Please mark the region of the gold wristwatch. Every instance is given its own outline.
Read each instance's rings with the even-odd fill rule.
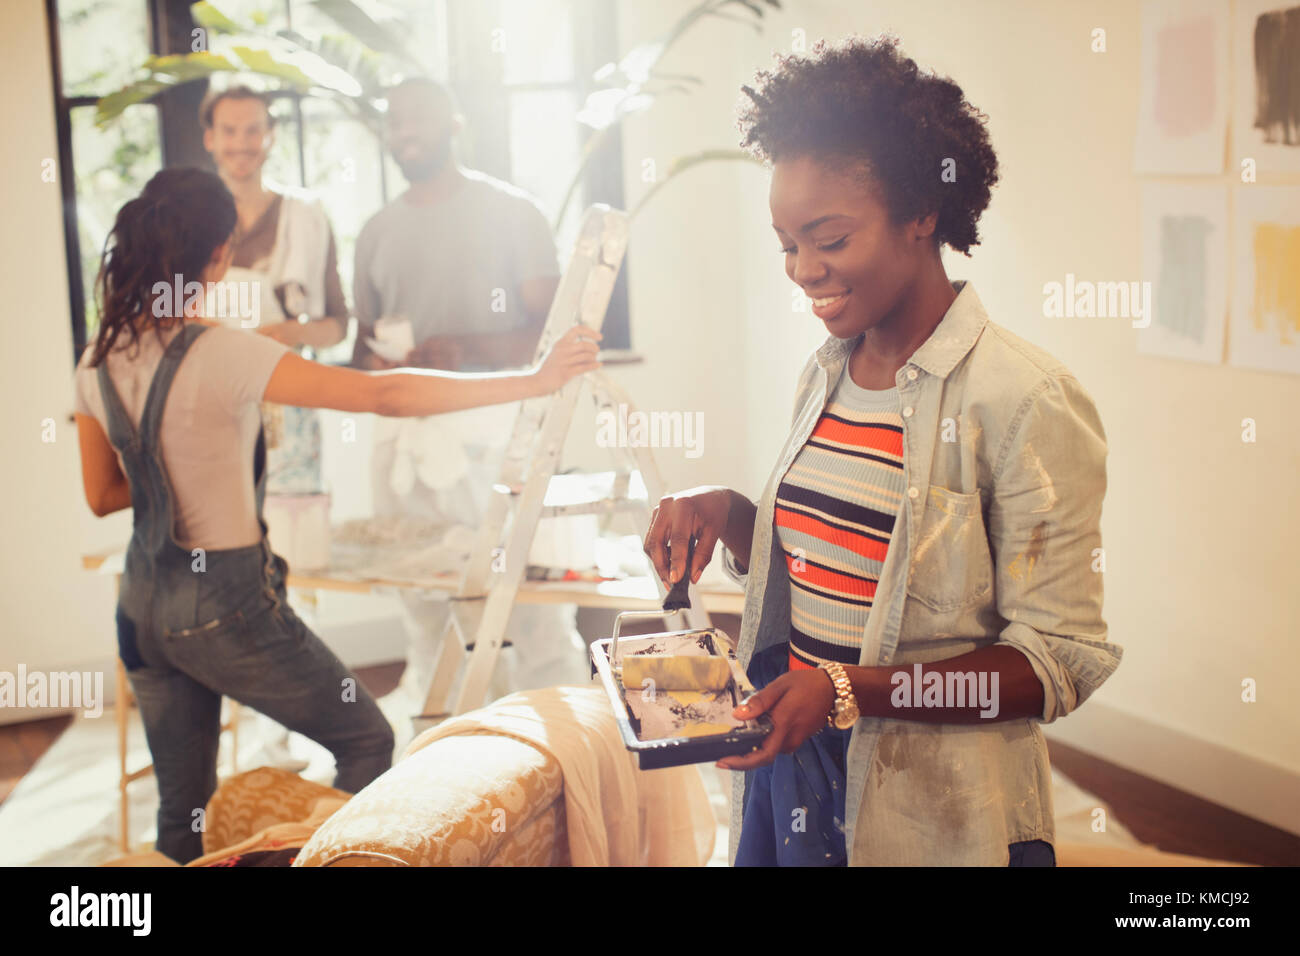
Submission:
[[[835,689],[836,697],[831,713],[827,717],[828,726],[843,730],[850,729],[859,718],[860,713],[856,699],[852,691],[851,683],[842,664],[832,662],[823,664],[819,667],[827,673]]]

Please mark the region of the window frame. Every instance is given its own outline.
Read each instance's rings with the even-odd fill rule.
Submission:
[[[100,97],[87,94],[65,95],[58,0],[44,0],[50,47],[51,78],[54,96],[59,173],[65,235],[65,245],[74,364],[78,361],[87,343],[86,314],[89,295],[93,295],[93,289],[86,289],[82,273],[81,244],[77,203],[75,159],[72,138],[72,110],[94,108]],[[198,104],[206,90],[206,84],[193,83],[167,92],[141,104],[154,108],[162,168],[188,161],[196,145],[204,160],[209,160],[202,148],[202,131],[189,132],[174,119],[188,108],[188,125],[193,127]],[[188,51],[194,23],[189,12],[189,0],[135,0],[144,4],[149,31],[149,51],[154,55]]]
[[[59,181],[65,234],[64,239],[73,339],[73,362],[77,362],[86,344],[85,291],[81,265],[79,229],[77,214],[75,172],[72,150],[71,108],[93,104],[94,97],[67,97],[64,93],[58,0],[45,0],[49,53],[55,110]]]

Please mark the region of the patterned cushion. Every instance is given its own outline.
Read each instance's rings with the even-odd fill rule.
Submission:
[[[238,774],[222,782],[206,807],[203,846],[205,856],[240,844],[269,827],[284,824],[299,825],[314,816],[322,820],[321,812],[327,808],[331,812],[348,801],[351,795],[346,792],[309,781],[291,772],[271,767],[263,767]]]
[[[424,866],[467,865],[562,865],[567,863],[568,843],[564,826],[563,776],[557,761],[518,739],[490,734],[468,734],[440,740],[406,757],[356,795],[320,826],[298,855],[294,866],[367,865]]]

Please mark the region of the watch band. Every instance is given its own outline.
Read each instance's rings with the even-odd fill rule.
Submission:
[[[842,664],[835,662],[830,662],[819,665],[827,674],[831,681],[836,694],[836,703],[843,701],[848,701],[853,698],[852,686]],[[833,727],[836,708],[833,704],[831,713],[827,717],[827,725]]]

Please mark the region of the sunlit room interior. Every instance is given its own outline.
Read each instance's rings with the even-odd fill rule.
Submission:
[[[7,452],[0,649],[0,863],[10,866],[638,866],[833,865],[1280,866],[1300,864],[1300,651],[1295,640],[1300,378],[1300,7],[1289,0],[1057,3],[1022,0],[12,0],[0,12],[5,96],[3,288],[18,358],[2,381]]]

